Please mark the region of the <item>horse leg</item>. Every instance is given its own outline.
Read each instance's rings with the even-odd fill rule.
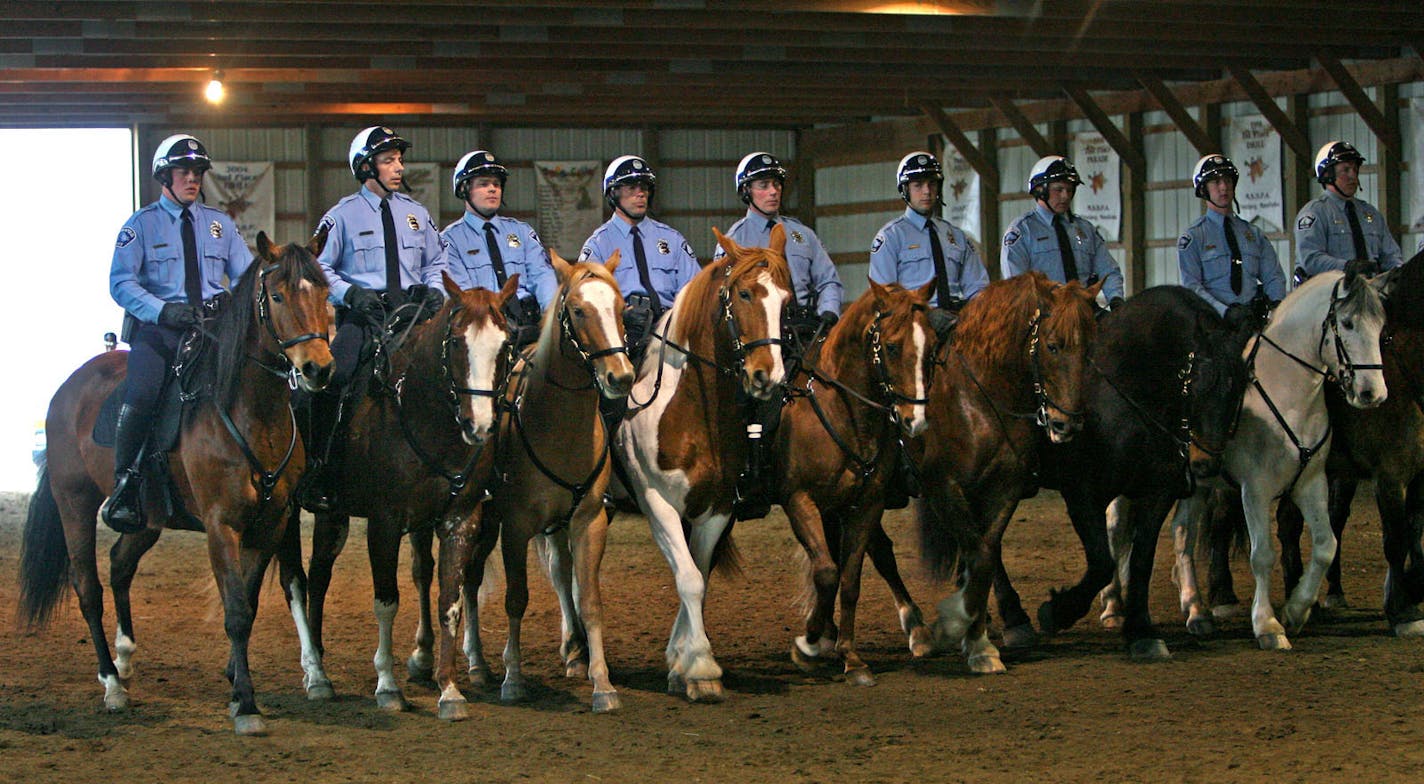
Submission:
[[[987,603],[995,572],[994,565],[1001,557],[1002,537],[1017,505],[1015,498],[1001,501],[1000,508],[982,539],[978,551],[966,554],[962,588],[939,603],[940,618],[936,632],[952,634],[959,628],[963,629],[960,646],[970,671],[976,674],[993,674],[1005,672],[998,649],[989,642],[987,624]]]
[[[479,622],[481,592],[487,563],[499,536],[499,523],[486,514],[471,557],[465,568],[465,582],[462,588],[462,596],[464,611],[464,651],[468,664],[467,675],[472,687],[484,689],[493,682],[483,651]]]
[[[1291,494],[1304,515],[1312,540],[1311,557],[1298,585],[1288,598],[1282,610],[1283,620],[1292,633],[1298,632],[1308,619],[1316,599],[1321,581],[1336,553],[1337,544],[1328,515],[1328,485],[1322,469],[1307,471]]]
[[[879,522],[884,509],[878,504],[871,504],[858,510],[842,528],[840,587],[841,624],[837,649],[843,660],[847,682],[860,686],[873,686],[876,682],[870,669],[860,657],[855,642],[856,614],[861,585],[862,570],[867,547],[876,530],[883,532]]]
[[[656,490],[644,491],[643,504],[653,538],[672,570],[680,602],[679,611],[673,625],[666,651],[668,667],[668,693],[683,694],[691,701],[720,701],[722,692],[720,681],[722,670],[713,657],[702,619],[702,611],[706,590],[706,576],[693,557],[679,514]],[[727,516],[717,516],[694,527],[694,531],[710,526],[715,527],[718,537],[728,522]]]
[[[523,618],[528,602],[527,556],[529,536],[521,532],[513,531],[511,526],[506,524],[502,533],[502,554],[506,577],[506,593],[505,606],[508,624],[508,635],[503,654],[505,677],[501,687],[500,700],[505,703],[520,702],[529,699],[522,671],[521,632]]]
[[[588,652],[586,634],[576,603],[572,557],[570,549],[568,530],[559,530],[547,536],[536,536],[534,540],[537,556],[545,566],[548,577],[558,599],[561,613],[561,636],[560,655],[565,667],[565,677],[579,679],[588,677]]]
[[[1304,530],[1304,517],[1302,511],[1289,496],[1281,498],[1277,508],[1277,538],[1281,546],[1280,558],[1283,576],[1283,586],[1287,595],[1294,591],[1300,580],[1304,570],[1300,542],[1300,538]]]
[[[1027,612],[1023,608],[1021,596],[1013,586],[1004,564],[1000,561],[994,565],[993,591],[996,598],[1003,627],[1004,645],[1005,649],[1018,650],[1030,648],[1036,645],[1039,640],[1038,635]]]
[[[1384,588],[1384,607],[1387,620],[1398,637],[1413,637],[1424,636],[1424,617],[1410,599],[1404,585],[1405,563],[1409,550],[1409,538],[1412,527],[1406,511],[1405,485],[1392,476],[1388,476],[1381,472],[1375,478],[1377,502],[1383,535],[1383,548],[1388,566]]]
[[[1246,528],[1240,493],[1225,491],[1212,491],[1206,518],[1209,524],[1209,553],[1207,602],[1214,618],[1221,619],[1233,616],[1239,612],[1241,602],[1234,591],[1230,562],[1232,547],[1237,537],[1237,532]]]
[[[621,702],[617,692],[611,684],[605,651],[600,578],[601,562],[604,554],[609,520],[599,499],[584,505],[593,509],[592,519],[585,523],[575,520],[571,525],[572,553],[579,624],[585,636],[588,657],[587,674],[593,688],[592,709],[594,713],[612,712],[621,709]]]
[[[226,674],[232,687],[229,709],[238,735],[265,735],[268,730],[256,704],[248,658],[248,648],[256,607],[252,600],[260,588],[261,577],[265,572],[266,556],[255,549],[242,547],[240,534],[228,525],[216,520],[208,520],[208,545],[210,560],[224,608],[224,624],[230,645],[230,655]],[[210,511],[208,517],[219,516]]]
[[[1203,604],[1197,578],[1195,555],[1199,531],[1208,503],[1209,490],[1199,488],[1194,495],[1178,500],[1172,519],[1172,527],[1175,557],[1172,576],[1179,589],[1179,607],[1186,620],[1186,626],[1189,633],[1197,637],[1206,637],[1216,634],[1212,615]]]
[[[829,522],[832,528],[844,529],[838,522],[823,516],[807,491],[797,490],[786,497],[783,507],[794,534],[808,557],[807,570],[810,590],[814,593],[814,600],[806,615],[803,635],[795,637],[791,650],[791,659],[798,668],[809,674],[817,671],[822,658],[837,650],[838,633],[834,626],[833,614],[840,575],[836,560],[832,557],[827,539],[826,527]],[[844,556],[844,550],[837,551]]]
[[[1347,609],[1349,605],[1345,598],[1341,576],[1341,551],[1343,540],[1343,533],[1358,486],[1358,482],[1351,478],[1342,477],[1329,480],[1329,499],[1328,510],[1331,527],[1337,542],[1337,549],[1326,574],[1327,586],[1326,596],[1320,602],[1321,608],[1332,609]]]
[[[406,663],[410,682],[428,684],[434,680],[434,659],[433,655],[434,635],[431,618],[431,587],[435,566],[432,550],[434,535],[433,530],[426,529],[409,533],[409,539],[412,553],[411,572],[416,588],[419,607],[415,646]]]
[[[438,714],[440,718],[449,721],[465,720],[470,716],[466,699],[459,689],[454,676],[456,643],[455,638],[460,628],[464,604],[462,593],[470,560],[481,523],[480,507],[465,520],[442,528],[439,556],[439,609],[440,627],[438,656],[426,661],[432,668],[432,676],[440,692]],[[412,533],[413,543],[417,558],[430,555],[430,537],[424,535],[418,543]],[[427,591],[429,584],[431,569],[425,571]],[[414,654],[407,666],[413,666],[417,658]]]
[[[130,590],[140,559],[157,541],[161,533],[161,529],[147,528],[135,533],[121,535],[110,550],[110,586],[113,591],[117,626],[114,646],[116,671],[122,680],[130,680],[133,672],[132,659],[136,646],[131,607]]]
[[[1170,495],[1138,499],[1124,505],[1120,510],[1124,517],[1118,524],[1127,526],[1132,536],[1129,560],[1123,631],[1131,658],[1141,662],[1170,660],[1171,654],[1152,621],[1149,610],[1149,597],[1157,545],[1163,523],[1174,502]]]
[[[332,700],[335,695],[330,681],[324,670],[322,653],[317,645],[308,611],[308,580],[302,562],[300,508],[293,503],[284,533],[276,554],[279,566],[279,577],[300,643],[300,663],[304,673],[303,684],[309,700]]]
[[[1129,568],[1131,539],[1130,526],[1122,524],[1119,499],[1115,499],[1108,507],[1106,518],[1106,529],[1111,552],[1117,566],[1113,573],[1107,586],[1100,591],[1098,596],[1103,608],[1098,620],[1104,629],[1121,628],[1124,618],[1123,590]]]
[[[1079,582],[1068,589],[1051,591],[1049,600],[1038,609],[1039,628],[1046,634],[1052,635],[1070,627],[1087,614],[1100,590],[1109,583],[1117,568],[1107,534],[1105,504],[1094,499],[1091,494],[1070,486],[1062,491],[1073,527],[1079,538],[1086,557],[1087,567]],[[1127,505],[1126,498],[1113,503]]]
[[[335,561],[344,548],[349,533],[350,517],[333,513],[316,513],[314,519],[312,554],[309,567],[308,598],[309,621],[315,650],[324,656],[323,627],[325,597],[331,581]]]
[[[933,650],[931,633],[923,618],[923,613],[911,596],[900,574],[894,551],[894,544],[885,531],[882,518],[876,522],[867,548],[873,565],[891,591],[897,608],[897,614],[902,629],[907,636],[909,649],[913,657],[918,658],[929,656]]]
[[[707,636],[703,616],[706,587],[709,581],[714,553],[723,534],[732,521],[730,516],[714,515],[699,523],[692,523],[692,537],[689,543],[690,553],[701,578],[701,599],[689,604],[679,591],[685,613],[681,617],[684,622],[682,655],[679,669],[684,680],[686,698],[693,702],[721,702],[725,697],[721,680],[722,670],[712,657],[710,640]]]
[[[109,712],[126,711],[130,705],[129,694],[120,677],[109,647],[103,624],[103,587],[98,575],[96,552],[96,515],[103,498],[96,489],[55,487],[56,477],[51,473],[50,478],[53,495],[63,527],[63,537],[68,555],[70,580],[88,628],[98,663],[97,677],[104,690],[103,703]]]
[[[1424,542],[1421,542],[1421,533],[1424,533],[1424,474],[1415,476],[1407,486],[1405,497],[1405,510],[1407,530],[1407,545],[1409,553],[1403,575],[1402,585],[1411,604],[1417,604],[1424,600]]]
[[[373,662],[378,678],[375,694],[378,707],[391,711],[405,711],[410,707],[395,676],[393,646],[393,623],[399,607],[399,591],[397,577],[401,531],[395,522],[372,517],[367,519],[367,541],[374,596],[373,607],[378,626],[378,646]]]

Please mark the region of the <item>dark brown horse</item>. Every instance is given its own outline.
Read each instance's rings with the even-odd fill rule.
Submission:
[[[302,664],[309,698],[329,698],[334,693],[322,665],[322,628],[325,596],[335,560],[346,540],[350,515],[365,516],[378,631],[376,700],[382,709],[403,710],[409,707],[393,669],[392,627],[400,599],[396,576],[401,538],[410,530],[432,529],[443,538],[468,525],[478,526],[479,505],[484,501],[494,452],[485,448],[496,422],[495,404],[508,369],[508,325],[501,311],[506,301],[516,293],[519,277],[516,273],[498,293],[480,289],[462,290],[446,275],[447,303],[428,320],[412,327],[400,347],[387,346],[383,353],[390,359],[380,367],[369,393],[357,400],[350,421],[344,472],[336,479],[337,507],[315,515],[309,582],[301,566],[301,543],[294,524],[280,551],[281,577],[302,643]]]
[[[1052,443],[1067,442],[1081,426],[1087,352],[1096,334],[1093,303],[1101,286],[1057,285],[1035,271],[991,284],[964,308],[942,367],[938,367],[930,392],[929,431],[923,439],[924,498],[917,506],[923,555],[937,576],[959,578],[961,589],[940,602],[936,644],[959,644],[972,672],[984,674],[1005,670],[987,634],[987,599],[1000,558],[1002,538],[1020,499],[1037,492],[1038,429],[1046,430]]]
[[[257,258],[236,283],[230,300],[200,327],[206,341],[181,383],[199,395],[182,414],[179,442],[169,462],[171,478],[184,507],[197,517],[207,534],[211,564],[223,604],[230,654],[226,674],[232,685],[232,713],[238,734],[263,734],[267,730],[257,707],[248,665],[248,642],[255,616],[262,577],[284,531],[288,499],[305,466],[305,456],[289,406],[289,382],[314,391],[327,385],[333,362],[326,339],[330,323],[326,282],[314,260],[325,233],[306,246],[274,246],[259,232]],[[104,401],[126,377],[128,351],[114,351],[97,356],[78,369],[55,393],[46,419],[47,459],[29,508],[21,560],[21,619],[42,626],[62,596],[67,579],[74,584],[97,656],[105,706],[112,711],[127,709],[129,698],[123,682],[131,676],[135,638],[128,593],[140,558],[156,543],[163,527],[191,527],[154,493],[145,493],[146,530],[120,536],[109,554],[117,620],[116,659],[110,655],[102,618],[102,591],[95,558],[96,512],[113,482],[113,450],[93,441],[93,430]]]
[[[926,428],[925,408],[935,338],[925,314],[934,281],[915,291],[870,282],[870,289],[851,305],[818,349],[809,354],[788,387],[790,396],[776,434],[777,497],[809,559],[808,574],[815,599],[805,621],[805,634],[796,638],[791,653],[798,666],[810,670],[816,659],[834,652],[841,657],[848,683],[873,686],[876,680],[856,649],[854,633],[862,563],[872,537],[879,533],[887,483],[892,479],[900,454],[900,439],[917,436]],[[916,606],[901,606],[902,623],[928,636]],[[841,613],[839,630],[834,621],[834,603],[839,592]]]

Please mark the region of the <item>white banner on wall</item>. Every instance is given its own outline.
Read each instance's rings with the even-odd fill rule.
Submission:
[[[1069,156],[1083,181],[1072,204],[1075,213],[1093,222],[1108,242],[1118,241],[1121,215],[1120,157],[1098,132],[1085,132],[1074,135]]]
[[[258,231],[265,231],[273,242],[284,241],[272,235],[275,228],[274,166],[272,162],[214,162],[204,181],[204,190],[210,206],[223,211],[231,217],[244,241],[255,250]]]
[[[1410,180],[1414,197],[1412,214],[1408,216],[1407,223],[1411,231],[1424,231],[1424,99],[1414,98],[1409,101],[1409,118],[1414,129],[1412,150],[1409,151]]]
[[[954,152],[952,147],[946,147],[944,155],[944,180],[942,197],[945,203],[945,218],[963,230],[974,243],[980,244],[980,176],[963,157]]]
[[[601,186],[602,165],[599,160],[585,161],[536,161],[537,228],[546,248],[550,248],[569,261],[577,258],[583,243],[603,221]]]
[[[433,220],[437,222],[436,231],[444,227],[438,225],[442,190],[438,163],[406,163],[403,178],[408,191],[408,195],[426,208]]]
[[[1284,226],[1281,157],[1281,140],[1279,134],[1262,115],[1232,118],[1227,154],[1239,170],[1240,176],[1236,191],[1240,217],[1270,232],[1281,232]]]

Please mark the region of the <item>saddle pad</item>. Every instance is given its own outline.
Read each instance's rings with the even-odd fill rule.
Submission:
[[[178,384],[167,383],[160,394],[149,442],[150,452],[168,452],[176,447],[181,421],[182,405],[178,395]],[[92,437],[96,444],[107,447],[114,447],[118,413],[122,405],[127,386],[125,378],[104,401],[93,428]]]

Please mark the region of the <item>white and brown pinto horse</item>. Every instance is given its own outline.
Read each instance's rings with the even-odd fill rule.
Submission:
[[[690,701],[722,700],[721,669],[713,656],[702,616],[707,579],[713,566],[735,557],[730,538],[735,481],[746,460],[746,429],[738,392],[765,401],[780,393],[785,371],[781,348],[781,314],[791,298],[791,280],[783,252],[786,238],[780,223],[772,231],[768,248],[743,247],[713,229],[727,255],[703,268],[678,295],[672,308],[659,322],[630,398],[630,408],[616,436],[616,448],[628,471],[633,494],[648,519],[654,538],[673,570],[681,605],[666,649],[669,694],[685,694]]]

